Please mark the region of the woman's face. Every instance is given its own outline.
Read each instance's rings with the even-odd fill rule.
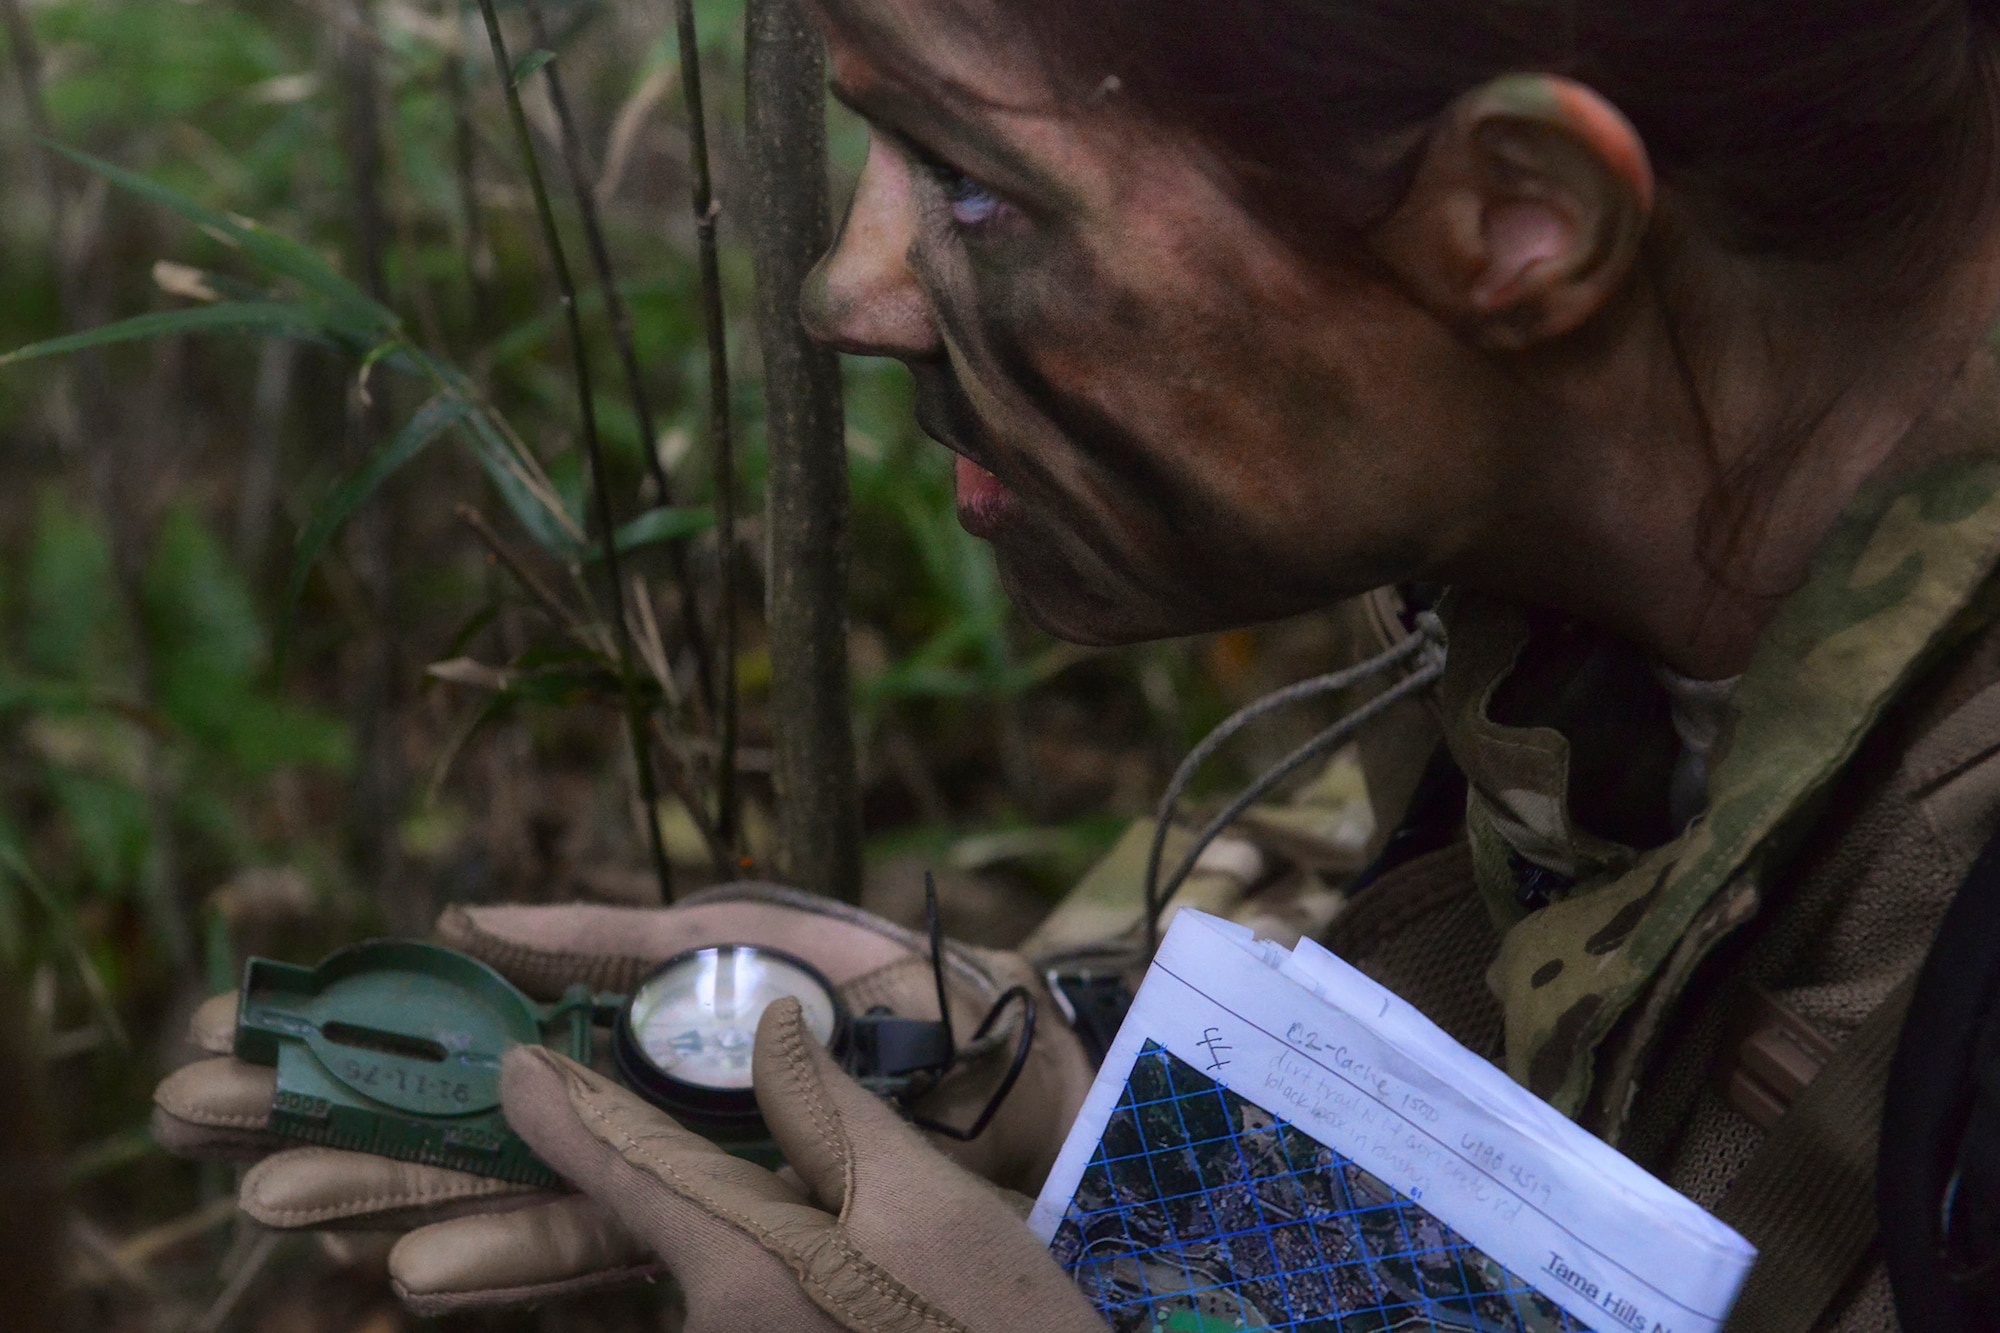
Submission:
[[[853,353],[894,356],[911,368],[922,429],[957,454],[958,513],[966,529],[992,543],[1009,593],[1040,625],[1072,641],[1111,643],[1197,632],[1292,614],[1439,567],[1489,524],[1507,472],[1483,406],[1491,397],[1483,362],[1367,263],[1309,263],[1277,242],[1234,200],[1194,147],[1148,127],[1122,109],[1116,88],[1062,115],[1032,53],[1006,35],[1005,16],[930,0],[850,0],[828,28],[835,94],[871,123],[871,152],[839,239],[806,288],[805,317],[815,336]],[[857,23],[867,27],[927,79],[897,78],[851,39]]]

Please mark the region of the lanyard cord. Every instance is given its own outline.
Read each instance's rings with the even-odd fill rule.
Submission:
[[[1412,636],[1372,659],[1349,668],[1301,682],[1269,694],[1233,714],[1205,737],[1178,767],[1157,809],[1144,882],[1146,959],[1151,958],[1158,944],[1159,917],[1164,907],[1194,869],[1204,850],[1238,817],[1306,763],[1339,747],[1370,720],[1435,682],[1444,673],[1446,633],[1434,612],[1420,613]],[[1264,772],[1196,834],[1194,842],[1163,885],[1160,870],[1166,840],[1180,797],[1198,769],[1243,728],[1277,710],[1306,700],[1341,692],[1414,661],[1417,668],[1383,692],[1300,746]]]

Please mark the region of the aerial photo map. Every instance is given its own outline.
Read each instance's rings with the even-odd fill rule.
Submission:
[[[1222,1333],[1226,1330],[1271,1330],[1284,1333],[1415,1333],[1433,1328],[1471,1333],[1588,1333],[1587,1328],[1405,1196],[1316,1140],[1211,1080],[1155,1043],[1145,1044],[1052,1243],[1052,1251],[1119,1333]]]

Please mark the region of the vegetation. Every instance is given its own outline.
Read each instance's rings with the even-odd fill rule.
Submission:
[[[720,246],[706,292],[681,54],[667,0],[511,0],[495,12],[512,68],[498,79],[480,3],[430,0],[0,0],[11,77],[0,104],[6,256],[0,363],[0,793],[0,980],[15,976],[45,1089],[72,1215],[62,1297],[78,1328],[390,1331],[415,1326],[383,1297],[379,1245],[273,1237],[234,1218],[231,1173],[164,1158],[143,1131],[151,1085],[178,1060],[187,1011],[258,952],[303,958],[375,932],[420,933],[447,902],[572,899],[640,903],[772,864],[768,656],[763,611],[763,410],[750,264],[733,210],[744,177],[742,8],[733,0],[696,3]],[[955,524],[948,456],[913,434],[903,373],[882,363],[844,365],[853,546],[848,653],[871,903],[905,912],[911,866],[943,871],[957,928],[1006,943],[1156,795],[1179,754],[1231,704],[1316,662],[1327,646],[1313,625],[1109,654],[1066,648],[1023,626],[1000,592],[988,554]],[[506,1328],[655,1327],[654,1295],[496,1321]],[[860,127],[833,112],[834,198],[860,166]],[[559,295],[538,194],[573,275],[576,340]],[[718,493],[717,407],[733,425],[735,487]],[[730,368],[727,396],[710,403],[714,350]],[[540,164],[527,172],[509,97]]]

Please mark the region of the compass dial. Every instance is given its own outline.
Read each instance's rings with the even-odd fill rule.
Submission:
[[[641,984],[631,1001],[628,1020],[631,1040],[647,1064],[674,1081],[715,1092],[748,1092],[752,1084],[752,1052],[757,1024],[766,1006],[787,995],[800,1001],[806,1028],[824,1045],[831,1045],[838,1025],[838,1005],[826,982],[806,965],[770,950],[739,945],[702,948],[676,958]]]

